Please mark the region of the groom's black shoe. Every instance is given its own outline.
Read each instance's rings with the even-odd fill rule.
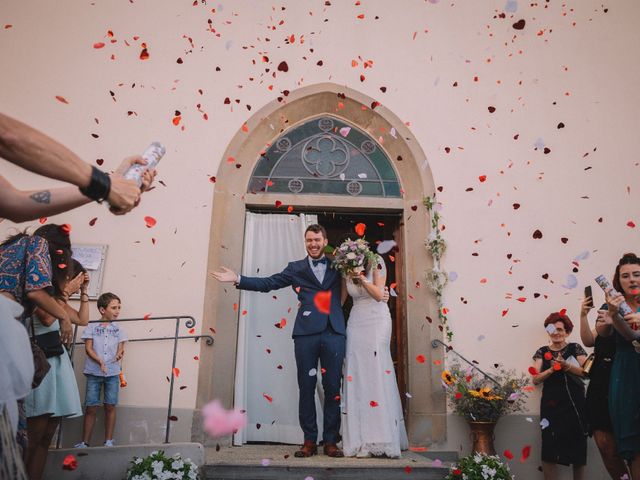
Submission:
[[[339,458],[344,457],[344,454],[342,450],[335,445],[337,444],[329,443],[325,443],[323,448],[324,452],[325,455],[330,457]]]
[[[305,440],[303,445],[300,450],[296,451],[294,454],[294,456],[299,458],[310,457],[317,454],[317,446],[315,442],[309,440]]]

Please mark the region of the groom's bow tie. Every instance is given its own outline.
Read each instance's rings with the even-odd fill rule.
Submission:
[[[318,264],[324,264],[325,266],[328,262],[328,260],[326,257],[322,257],[322,258],[315,260],[317,259],[312,259],[312,263],[315,268]]]

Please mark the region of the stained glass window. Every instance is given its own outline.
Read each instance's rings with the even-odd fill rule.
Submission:
[[[250,181],[248,191],[253,192],[342,195],[388,197],[401,197],[400,185],[394,169],[388,157],[375,140],[362,131],[331,116],[321,116],[291,129],[277,139],[257,162]]]

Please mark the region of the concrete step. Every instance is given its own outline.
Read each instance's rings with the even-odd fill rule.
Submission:
[[[156,450],[163,450],[168,457],[178,453],[182,454],[182,458],[189,458],[200,467],[204,462],[204,447],[198,443],[173,443],[166,444],[130,445],[111,447],[94,447],[82,449],[73,448],[53,449],[49,451],[43,480],[123,480],[134,456],[141,457],[146,457]],[[68,454],[73,454],[77,461],[77,467],[74,471],[63,470],[63,461]]]
[[[455,460],[458,456],[453,452],[413,452],[404,452],[401,459],[371,458],[330,458],[321,454],[308,458],[295,458],[293,454],[298,447],[289,445],[246,445],[241,447],[207,448],[205,452],[205,464],[202,468],[203,478],[221,480],[304,480],[308,478],[315,480],[352,480],[356,479],[377,480],[405,480],[412,478],[430,480],[443,479],[448,474],[451,459]]]
[[[449,470],[447,467],[414,467],[409,472],[403,468],[383,468],[345,467],[337,466],[332,468],[304,467],[272,467],[242,466],[227,466],[205,465],[202,472],[203,478],[209,480],[312,480],[406,480],[410,478],[424,480],[441,480],[445,478]]]

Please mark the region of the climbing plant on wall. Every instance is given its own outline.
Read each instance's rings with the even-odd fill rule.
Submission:
[[[448,281],[448,276],[447,272],[441,269],[441,259],[446,249],[446,243],[441,233],[440,220],[440,215],[436,207],[435,193],[433,197],[425,197],[424,202],[430,217],[431,231],[425,242],[426,247],[433,257],[433,268],[427,271],[426,276],[426,281],[427,285],[435,295],[438,307],[438,315],[441,329],[450,343],[453,338],[453,332],[448,324],[447,311],[443,304],[443,290]]]

